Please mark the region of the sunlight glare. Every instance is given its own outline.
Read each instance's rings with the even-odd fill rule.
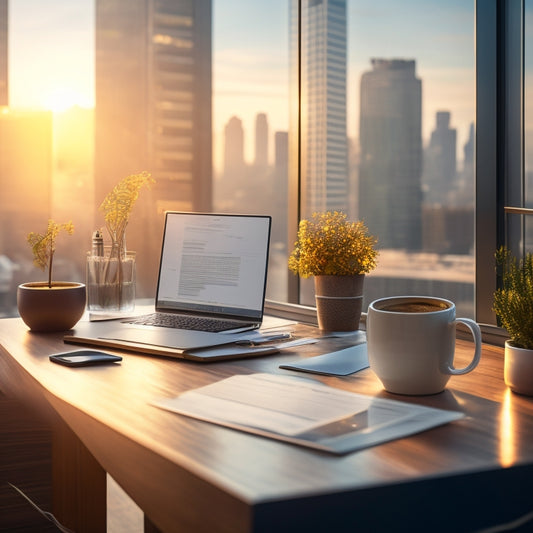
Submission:
[[[62,112],[75,106],[87,108],[92,106],[88,99],[88,98],[72,89],[67,87],[63,87],[61,88],[55,88],[49,92],[44,99],[43,106],[46,109],[55,112]]]
[[[510,467],[516,462],[516,449],[514,419],[512,405],[513,399],[511,390],[508,387],[505,392],[500,415],[499,433],[500,441],[499,450],[500,462],[503,467]]]

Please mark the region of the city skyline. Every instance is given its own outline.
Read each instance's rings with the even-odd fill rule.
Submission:
[[[269,114],[262,111],[257,110],[254,116],[254,125],[248,129],[243,123],[244,121],[235,113],[231,115],[223,126],[224,131],[223,136],[227,134],[226,128],[228,124],[236,119],[240,122],[243,138],[243,160],[245,165],[253,165],[255,158],[255,151],[253,151],[247,154],[245,149],[248,143],[255,149],[255,118],[259,115],[265,115],[268,121]],[[465,146],[472,140],[468,138],[472,135],[472,128],[475,121],[472,120],[461,133],[461,138],[466,139],[462,144],[456,139],[457,148],[456,151],[456,160],[457,164],[464,162],[465,158],[464,153]],[[436,118],[438,115],[445,114],[449,116],[449,126],[454,130],[458,130],[453,126],[454,120],[452,111],[443,108],[438,110],[432,118],[432,129],[426,139],[423,139],[423,147],[429,146],[433,134],[436,128]],[[269,146],[269,153],[268,164],[272,166],[275,162],[275,151],[274,140],[276,133],[283,133],[287,134],[289,130],[275,130],[271,127],[269,122],[268,134]],[[214,169],[220,174],[224,174],[224,164],[221,164],[219,169]],[[358,141],[359,136],[352,137],[348,136],[348,141]],[[457,171],[461,170],[458,166]],[[224,140],[221,144],[224,145]]]
[[[274,0],[266,6],[256,2],[213,0],[213,22],[204,35],[212,39],[213,109],[213,127],[204,127],[204,133],[214,141],[215,171],[221,169],[224,127],[232,116],[239,117],[243,134],[243,161],[245,166],[243,185],[234,188],[229,180],[220,179],[213,189],[217,205],[230,210],[257,209],[274,211],[279,226],[273,248],[279,268],[271,279],[282,279],[278,272],[286,273],[286,264],[280,242],[287,237],[287,208],[293,209],[294,200],[286,195],[288,156],[297,153],[287,139],[289,128],[290,85],[289,48],[290,34],[288,0]],[[385,0],[378,5],[368,0],[346,0],[347,35],[346,39],[347,71],[344,84],[346,97],[346,136],[350,141],[349,180],[356,185],[358,176],[353,171],[359,164],[360,79],[375,58],[416,62],[416,77],[423,82],[421,109],[421,130],[424,149],[428,145],[435,129],[435,118],[439,112],[449,112],[448,130],[457,132],[456,162],[461,166],[467,141],[472,145],[472,126],[475,116],[474,3],[454,0],[446,4],[432,1],[406,1],[399,6],[396,1]],[[98,113],[94,108],[95,63],[96,43],[95,0],[13,0],[10,15],[9,72],[11,105],[15,110],[29,108],[62,110],[76,104]],[[61,148],[70,161],[66,166],[64,157],[57,165],[61,177],[54,176],[52,213],[75,214],[79,220],[87,214],[86,203],[96,207],[101,194],[93,194],[93,160],[88,158],[82,169],[77,168],[78,160],[63,144]],[[449,241],[451,223],[459,221],[462,228],[473,228],[471,206],[438,205],[438,199],[430,206],[424,206],[421,223],[425,250],[439,254],[456,253]],[[261,146],[268,147],[270,168],[260,173],[254,162],[258,151],[253,132],[265,132],[265,122],[257,126],[259,114],[266,119],[268,136]],[[174,65],[157,80],[185,79],[184,61],[174,61]],[[148,42],[148,47],[167,44],[173,39],[172,29],[166,26]],[[82,262],[89,232],[83,227],[75,237],[82,245],[76,255]],[[144,72],[129,73],[129,84],[140,87],[148,77]],[[119,40],[119,48],[135,37],[136,30],[129,28]],[[144,116],[140,116],[132,131],[145,135]],[[135,2],[123,0],[128,19],[133,15]],[[461,255],[471,254],[472,248],[466,238],[461,244]],[[138,152],[130,146],[125,156],[128,161],[136,160]],[[83,137],[88,153],[93,140],[87,128]],[[171,9],[181,2],[162,1],[157,4]],[[109,180],[119,180],[121,171],[108,172]],[[83,132],[70,123],[71,137]],[[131,140],[118,131],[115,136],[126,143]],[[183,153],[164,144],[170,155]],[[355,205],[354,192],[350,191],[350,208]],[[119,0],[106,0],[106,6],[116,5]],[[67,191],[57,195],[58,183]],[[182,4],[190,9],[196,3],[188,1]],[[282,154],[273,167],[274,153]],[[34,178],[31,174],[24,179],[31,185]],[[132,113],[141,109],[135,105],[129,105]],[[141,221],[144,216],[141,210],[135,218]],[[148,22],[140,31],[152,29]],[[132,248],[136,231],[132,225]],[[117,51],[112,46],[108,50],[111,56]],[[473,197],[473,187],[464,196]],[[324,0],[313,0],[313,5],[319,5]],[[55,114],[54,122],[65,115]],[[149,4],[139,0],[139,7]],[[148,100],[155,92],[147,92]],[[350,216],[358,216],[353,208]],[[106,106],[108,115],[113,106]],[[257,159],[264,162],[264,153]]]
[[[467,140],[469,124],[473,121],[475,92],[473,26],[474,3],[455,0],[443,6],[437,1],[412,1],[402,5],[402,15],[396,2],[388,0],[378,7],[369,0],[348,1],[348,137],[354,138],[358,129],[359,79],[362,72],[368,69],[373,57],[408,58],[417,60],[418,75],[424,79],[425,89],[423,96],[424,121],[422,131],[424,140],[430,137],[435,113],[442,109],[451,110],[460,146]],[[288,131],[289,61],[288,0],[273,0],[267,8],[242,0],[229,2],[214,0],[213,5],[213,136],[215,144],[214,157],[217,170],[222,165],[221,140],[226,121],[235,113],[240,117],[246,131],[252,131],[257,111],[269,113],[271,131]],[[10,79],[12,107],[45,107],[59,109],[70,103],[87,107],[94,104],[94,94],[90,90],[94,85],[94,0],[80,0],[73,2],[66,0],[19,0],[10,3]],[[246,160],[253,158],[253,142],[245,142],[245,156]],[[389,29],[392,24],[398,37],[392,38]]]

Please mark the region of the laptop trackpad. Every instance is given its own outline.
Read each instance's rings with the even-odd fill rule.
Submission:
[[[220,345],[233,342],[244,335],[235,335],[187,330],[178,330],[170,328],[157,328],[149,329],[147,328],[123,327],[115,330],[111,330],[100,336],[100,339],[115,340],[155,346],[160,346],[183,349],[197,348]]]

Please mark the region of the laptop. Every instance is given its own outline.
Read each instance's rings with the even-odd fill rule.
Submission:
[[[115,347],[163,355],[188,355],[191,350],[218,346],[245,338],[247,331],[258,329],[262,325],[266,286],[271,224],[271,217],[266,215],[248,215],[172,212],[166,212],[154,314],[121,321],[79,322],[75,329],[64,337],[65,342]],[[159,318],[171,323],[177,317],[185,317],[198,323],[193,329],[183,329],[183,326],[171,324],[155,325]],[[213,321],[222,327],[212,328]]]

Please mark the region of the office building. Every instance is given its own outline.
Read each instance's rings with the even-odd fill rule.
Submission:
[[[288,148],[288,132],[282,131],[277,131],[274,136],[275,148],[275,166],[276,172],[287,174],[288,172],[288,163],[289,159]]]
[[[436,128],[432,131],[429,143],[424,153],[424,164],[423,177],[424,199],[424,204],[437,204],[442,205],[447,203],[457,186],[457,169],[456,146],[457,130],[450,128],[450,112],[446,111],[440,111],[436,113]]]
[[[422,160],[421,121],[421,80],[416,77],[414,60],[386,59],[372,59],[372,70],[364,73],[361,79],[360,112],[359,218],[363,218],[372,233],[378,237],[380,248],[419,250],[421,246],[421,219],[422,197],[421,176]]]
[[[8,0],[0,0],[0,106],[5,106],[9,105],[8,88]]]
[[[224,168],[223,166],[224,181],[229,180],[231,184],[237,185],[241,185],[244,178],[245,171],[244,150],[244,131],[241,119],[233,115],[227,123],[224,129]]]
[[[464,145],[463,150],[464,157],[463,162],[463,167],[459,177],[458,190],[458,196],[455,202],[459,205],[466,205],[474,209],[475,189],[475,170],[474,166],[475,144],[475,133],[474,124],[472,123],[469,128],[469,133],[467,141]]]
[[[302,206],[304,216],[316,211],[333,210],[346,210],[348,206],[348,157],[346,117],[347,113],[346,104],[347,76],[346,72],[347,46],[346,0],[313,0],[301,3],[301,95],[303,112],[301,116],[302,168],[303,191]],[[291,38],[291,47],[296,46],[296,40]],[[291,24],[291,33],[298,30]],[[290,124],[293,131],[297,125]]]
[[[463,172],[471,176],[470,182],[471,180],[473,183],[474,167],[474,161],[475,135],[474,124],[472,123],[469,128],[469,132],[468,139],[463,148],[464,159],[464,163]]]
[[[97,0],[95,28],[96,49],[95,64],[95,196],[97,205],[120,179],[129,174],[148,170],[157,182],[150,190],[142,191],[127,233],[127,248],[137,251],[138,278],[153,280],[151,287],[138,286],[141,295],[154,296],[164,210],[210,210],[212,189],[211,90],[211,0]]]
[[[424,252],[471,256],[474,246],[474,211],[472,206],[464,205],[442,205],[436,204],[428,205],[424,204],[422,211],[422,248]]]
[[[256,117],[255,128],[255,151],[254,166],[264,169],[268,164],[268,137],[269,133],[267,115],[264,113],[258,113]]]
[[[272,233],[272,242],[282,248],[285,253],[287,250],[287,223],[288,201],[288,132],[282,131],[277,131],[274,136],[275,152],[275,163],[273,173],[273,193],[272,198],[275,198],[272,208],[273,212]]]

